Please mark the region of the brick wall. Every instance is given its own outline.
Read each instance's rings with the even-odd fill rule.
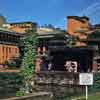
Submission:
[[[0,62],[1,66],[2,64],[6,64],[4,63],[13,57],[18,57],[19,55],[19,48],[16,46],[10,45],[0,44]]]

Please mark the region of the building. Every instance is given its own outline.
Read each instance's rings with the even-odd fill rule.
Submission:
[[[94,26],[90,24],[89,19],[88,17],[82,16],[84,17],[72,16],[68,16],[67,33],[65,36],[66,31],[65,33],[64,31],[64,35],[61,31],[58,32],[53,29],[41,28],[37,29],[37,31],[39,34],[39,41],[40,39],[37,52],[38,50],[38,55],[41,56],[45,55],[46,54],[47,56],[49,51],[49,56],[50,60],[49,61],[54,64],[55,64],[56,70],[65,70],[59,66],[62,66],[64,67],[64,65],[66,59],[69,61],[65,63],[68,64],[73,62],[77,64],[78,64],[78,71],[82,71],[83,69],[83,72],[87,72],[88,70],[93,71],[100,71],[100,35],[99,33],[100,25],[94,25]],[[77,47],[73,47],[69,48],[68,45],[68,39],[72,39],[70,38],[72,37],[76,38],[76,46],[79,46]],[[39,63],[36,64],[39,65]],[[79,66],[80,64],[80,68]],[[79,63],[76,63],[77,62]]]
[[[18,42],[20,38],[20,35],[19,34],[8,30],[3,28],[0,28],[0,67],[3,67],[1,66],[5,67],[7,65],[5,63],[9,60],[10,60],[15,57],[18,57],[20,54],[19,43]]]
[[[46,28],[44,29],[45,28],[40,28],[38,32],[40,32],[38,37],[39,38],[39,42],[37,50],[36,68],[36,72],[43,71],[63,71],[72,72],[70,69],[71,69],[75,70],[73,72],[88,72],[88,70],[90,71],[94,70],[92,64],[93,66],[93,50],[92,48],[84,47],[71,47],[71,49],[68,45],[69,38],[71,38],[69,34],[65,34],[67,33],[60,30],[58,31],[59,30],[54,31],[56,30],[51,30]],[[68,68],[69,66],[70,64],[70,68]],[[65,66],[66,64],[66,68]],[[73,67],[75,68],[72,68]]]
[[[90,27],[89,18],[84,16],[83,17],[75,16],[68,16],[67,19],[68,19],[67,28],[67,32],[72,35],[77,36],[78,36],[82,35],[81,31],[88,31]]]
[[[0,15],[0,26],[1,28],[3,24],[6,24],[6,18],[4,16]]]
[[[46,35],[51,34],[56,32],[54,32],[55,30],[51,28],[42,27],[38,27],[37,29],[37,33],[40,35]]]
[[[49,28],[39,27],[41,28],[37,28],[37,32],[39,36],[38,37],[39,39],[38,52],[44,52],[45,53],[47,51],[48,47],[52,46],[50,47],[55,46],[56,48],[57,45],[61,46],[62,44],[62,46],[67,43],[64,41],[67,39],[64,39],[69,37],[68,36],[66,33],[66,37],[64,37],[65,35],[65,31],[57,29],[53,29]]]
[[[67,31],[70,35],[77,39],[76,44],[76,46],[84,46],[88,48],[88,47],[92,47],[94,49],[93,60],[93,69],[96,71],[100,71],[100,24],[92,25],[90,24],[89,19],[89,18],[85,16],[81,17],[77,16],[68,16],[67,19],[68,17]]]
[[[41,67],[40,62],[41,59],[39,58],[44,57],[44,59],[47,54],[47,57],[50,49],[51,48],[59,48],[60,47],[61,48],[66,45],[66,42],[67,34],[65,38],[65,32],[61,30],[48,28],[44,27],[41,27],[37,29],[38,37],[39,42],[37,48],[37,57],[38,55],[36,62],[36,71],[40,71],[40,65]]]
[[[37,23],[29,22],[15,22],[17,23],[13,23],[3,24],[3,27],[8,28],[8,29],[21,34],[27,33],[28,30],[36,30],[37,26]]]
[[[67,19],[68,19],[67,28],[67,32],[71,35],[79,39],[86,39],[87,37],[87,32],[90,31],[91,25],[89,21],[89,18],[85,16],[81,17],[77,16],[68,16]],[[78,46],[86,46],[86,44],[82,42],[79,40],[78,40],[76,44]]]
[[[87,44],[87,46],[94,48],[94,59],[93,60],[94,68],[96,71],[100,71],[100,33],[99,28],[97,29],[98,28],[94,28],[92,33],[88,35],[89,36],[85,39],[83,39],[79,40]]]
[[[55,34],[63,32],[63,33],[66,32],[66,31],[59,28],[53,28],[55,27],[51,28],[47,27],[43,26],[45,27],[37,27],[37,33],[40,35],[44,35]]]
[[[100,31],[100,24],[96,24],[92,26],[93,30],[98,31]]]
[[[94,70],[93,65],[93,54],[94,50],[92,48],[86,47],[71,47],[71,48],[67,46],[67,41],[69,37],[70,36],[66,36],[61,34],[51,34],[47,35],[41,35],[37,38],[39,38],[39,42],[38,46],[36,63],[36,72],[43,71],[61,71],[72,72],[74,71],[70,71],[70,69],[71,67],[71,69],[75,69],[74,72],[84,72],[92,71]],[[70,68],[67,68],[69,67],[69,63],[70,64]],[[72,65],[73,63],[73,66],[71,66]],[[65,66],[66,64],[66,68]]]

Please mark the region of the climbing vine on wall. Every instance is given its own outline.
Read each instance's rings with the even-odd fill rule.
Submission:
[[[21,78],[23,82],[23,86],[25,86],[23,88],[24,92],[30,92],[29,80],[31,79],[35,70],[35,66],[36,52],[36,46],[38,43],[37,33],[35,31],[31,30],[32,31],[28,31],[27,35],[23,37],[22,37],[20,42],[21,42],[23,49],[22,47],[23,51],[23,57],[21,65],[21,72],[20,73],[21,77],[24,77],[22,78]],[[17,95],[19,93],[20,94],[18,91]],[[22,95],[22,92],[21,93]]]
[[[24,76],[25,79],[29,79],[32,75],[34,71],[35,65],[36,51],[36,46],[38,42],[37,33],[36,33],[32,30],[30,31],[28,31],[28,35],[22,38],[22,41],[24,45],[23,54],[23,58],[21,66],[22,70],[22,72]]]

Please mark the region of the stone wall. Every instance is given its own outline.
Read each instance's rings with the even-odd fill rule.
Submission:
[[[21,88],[22,84],[18,79],[19,77],[19,72],[0,72],[0,100],[4,100],[2,99],[7,100],[52,100],[52,98],[53,98],[51,93],[46,92],[42,92],[42,93],[38,91],[38,94],[36,90],[35,93],[30,94],[25,96],[20,97],[16,97],[16,92]]]
[[[31,85],[33,86],[33,90],[32,92],[37,94],[37,96],[39,92],[43,92],[48,93],[48,92],[53,94],[53,100],[65,100],[62,98],[64,98],[80,94],[84,94],[85,92],[85,87],[83,86],[79,86],[79,73],[75,73],[61,72],[39,72],[41,73],[36,73],[34,74],[32,79],[30,80],[35,84]],[[15,97],[16,95],[16,91],[20,90],[18,89],[23,85],[17,80],[19,76],[18,73],[19,72],[0,72],[0,100],[2,99],[3,100],[3,98],[13,97],[17,98]],[[100,73],[96,74],[94,72],[94,85],[90,87],[91,91],[97,91],[97,88],[99,92],[100,90],[99,91],[100,84],[99,86],[100,82]],[[16,100],[32,100],[30,99],[20,99],[17,97],[19,99],[13,99]],[[36,96],[31,98],[36,98],[36,97],[39,98]],[[41,100],[45,100],[45,99],[38,99]],[[38,97],[40,98],[42,96]],[[42,97],[44,98],[44,96]],[[10,98],[9,100],[11,100]],[[34,100],[36,100],[34,99],[32,99]],[[49,100],[48,98],[47,100]],[[37,100],[39,100],[37,99],[36,99]]]
[[[11,97],[16,95],[16,91],[18,91],[21,85],[21,83],[20,82],[18,83],[18,81],[17,78],[19,77],[18,72],[0,72],[0,100],[1,98],[7,98],[7,97]],[[20,84],[19,83],[20,83]]]
[[[35,83],[35,86],[34,90],[37,91],[43,91],[52,92],[54,96],[54,100],[63,100],[63,98],[68,97],[75,95],[77,95],[81,93],[83,93],[84,95],[85,91],[85,87],[83,86],[79,86],[79,73],[75,73],[61,72],[39,72],[41,73],[37,73],[32,77],[34,77],[33,79]]]
[[[84,91],[84,87],[82,87],[78,86],[78,73],[74,74],[73,73],[59,72],[42,72],[34,74],[33,79],[31,81],[36,84],[33,85],[33,93],[42,92],[48,92],[53,93],[54,97],[58,99],[59,98],[75,94],[75,93],[79,93],[83,91]],[[18,89],[23,85],[17,80],[19,76],[18,73],[19,72],[0,72],[0,99],[11,97],[15,97],[16,95],[16,91],[20,90]]]

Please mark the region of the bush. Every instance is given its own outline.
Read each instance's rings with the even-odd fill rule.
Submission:
[[[94,79],[94,81],[92,86],[89,86],[89,92],[95,92],[93,93],[98,92],[100,92],[100,73],[98,72],[99,73],[94,73],[93,81]]]

